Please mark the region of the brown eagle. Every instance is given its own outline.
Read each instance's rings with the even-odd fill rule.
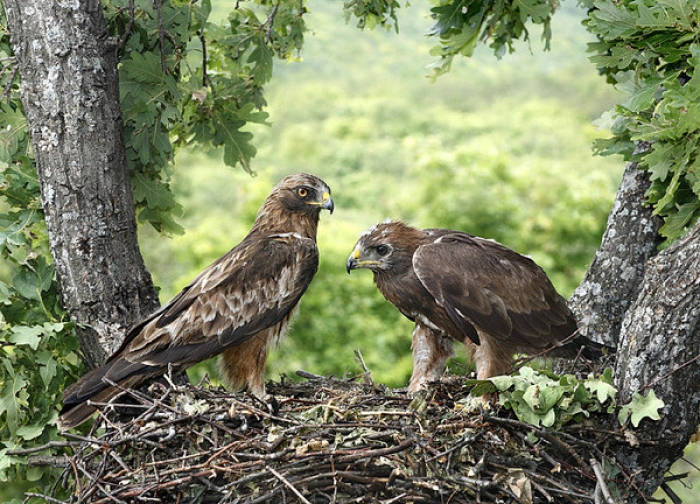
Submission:
[[[319,215],[323,208],[333,212],[334,206],[328,185],[316,176],[302,173],[288,176],[281,180],[264,202],[248,235],[235,247],[204,270],[170,302],[130,329],[120,349],[111,356],[103,366],[88,373],[64,391],[64,406],[60,414],[59,425],[64,430],[74,427],[87,419],[97,409],[87,401],[105,402],[120,391],[105,380],[126,388],[132,388],[155,376],[161,375],[171,366],[182,369],[221,353],[219,364],[225,381],[234,390],[246,389],[260,398],[265,395],[264,370],[268,350],[280,340],[287,328],[299,301],[315,275],[318,265],[316,238]]]
[[[447,229],[417,229],[400,222],[389,221],[377,225],[361,235],[347,262],[347,271],[358,268],[367,268],[373,272],[376,285],[387,300],[396,306],[403,315],[416,323],[412,338],[413,371],[408,390],[417,391],[428,382],[440,380],[447,360],[453,353],[452,340],[463,342],[477,369],[477,378],[485,379],[511,371],[513,355],[517,353],[534,354],[555,346],[552,356],[575,357],[580,350],[583,357],[592,359],[601,356],[603,346],[577,334],[577,324],[563,297],[558,294],[542,269],[532,260],[494,241]]]

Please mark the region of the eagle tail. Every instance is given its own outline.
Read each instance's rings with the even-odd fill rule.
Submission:
[[[94,395],[72,403],[64,399],[64,406],[60,413],[58,421],[58,426],[60,430],[65,431],[74,428],[88,420],[95,412],[97,408],[94,403],[105,402],[117,395],[120,390],[113,386],[108,386]]]
[[[59,429],[65,431],[75,427],[86,421],[98,409],[95,404],[107,402],[124,389],[132,388],[144,382],[154,374],[152,366],[140,365],[134,369],[134,365],[123,360],[117,359],[89,372],[72,385],[65,389],[63,396],[64,405],[59,415],[58,422]],[[118,383],[117,387],[109,382]]]
[[[578,335],[562,346],[555,348],[549,355],[554,357],[567,358],[571,359],[576,357],[580,354],[584,358],[588,360],[593,361],[601,359],[602,357],[615,354],[615,348],[607,345],[596,342],[582,335]]]

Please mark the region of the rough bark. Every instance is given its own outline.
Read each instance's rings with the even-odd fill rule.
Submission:
[[[664,475],[683,452],[700,421],[700,228],[696,227],[684,239],[660,253],[658,232],[661,222],[645,204],[644,194],[649,186],[648,175],[632,163],[626,167],[601,245],[583,281],[570,300],[570,305],[577,316],[584,334],[616,347],[615,382],[619,392],[619,404],[627,404],[636,391],[646,395],[651,387],[665,404],[659,421],[643,420],[638,429],[628,428],[641,443],[618,452],[617,457],[630,475],[636,475],[637,488],[627,488],[626,503],[644,502],[640,492],[650,496],[663,481]]]
[[[21,80],[21,97],[34,150],[51,250],[64,305],[77,324],[79,337],[89,366],[97,365],[120,343],[125,327],[157,308],[158,300],[138,247],[132,194],[123,139],[118,83],[116,44],[109,39],[100,0],[77,0],[56,2],[43,0],[4,0],[15,55],[19,64]]]
[[[622,320],[637,296],[648,259],[656,254],[659,244],[658,231],[662,222],[652,214],[651,208],[645,205],[645,193],[649,186],[648,174],[637,169],[637,163],[630,163],[626,168],[611,211],[601,245],[582,282],[570,298],[569,304],[579,322],[581,334],[613,346],[617,345]]]
[[[646,394],[651,388],[665,404],[659,421],[643,421],[636,435],[653,443],[630,448],[618,454],[632,474],[639,470],[639,486],[642,491],[651,494],[663,481],[664,474],[680,456],[700,423],[700,226],[696,225],[683,239],[657,255],[649,261],[639,295],[627,312],[621,327],[616,378],[622,404],[628,402],[636,390]]]

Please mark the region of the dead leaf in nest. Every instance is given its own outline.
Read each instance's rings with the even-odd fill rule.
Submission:
[[[533,504],[533,498],[531,480],[527,477],[522,469],[509,469],[508,472],[507,484],[512,493],[524,504]]]
[[[324,450],[329,447],[329,442],[326,440],[313,440],[306,443],[300,445],[295,448],[296,455],[303,455],[309,452],[314,452]]]
[[[638,439],[635,433],[629,429],[625,429],[624,432],[624,436],[627,442],[633,447],[638,447],[640,444]]]

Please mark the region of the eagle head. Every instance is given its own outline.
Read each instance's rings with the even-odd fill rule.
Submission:
[[[278,233],[296,233],[303,236],[315,239],[317,227],[321,210],[325,209],[332,213],[334,209],[334,204],[329,186],[321,179],[313,175],[305,173],[297,173],[285,177],[276,185],[259,210],[251,233],[273,234]]]
[[[423,240],[423,233],[417,229],[397,221],[386,221],[372,227],[367,231],[361,234],[346,264],[346,269],[349,274],[352,269],[364,268],[369,269],[376,274],[391,271],[395,274],[404,272],[412,267],[413,254]]]
[[[272,191],[271,197],[276,197],[288,211],[307,212],[318,214],[321,209],[327,209],[332,215],[334,208],[334,203],[331,197],[331,192],[329,186],[321,179],[313,175],[305,173],[298,173],[289,175],[282,179]]]

